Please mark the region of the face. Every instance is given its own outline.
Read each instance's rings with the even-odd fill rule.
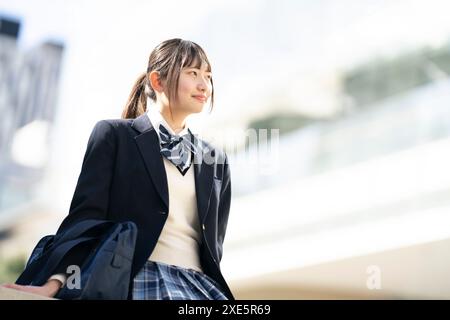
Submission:
[[[211,79],[212,77],[212,73],[207,71],[207,66],[205,62],[203,62],[200,68],[196,68],[195,64],[191,67],[184,67],[180,73],[178,89],[178,108],[183,110],[188,113],[196,113],[201,112],[204,106],[208,101],[211,95],[212,89]]]

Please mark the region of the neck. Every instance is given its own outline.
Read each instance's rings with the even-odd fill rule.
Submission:
[[[161,108],[158,108],[160,113],[164,119],[168,124],[173,131],[177,134],[183,130],[185,128],[186,124],[186,119],[187,115],[179,114],[173,112],[171,113],[169,108],[159,107]]]

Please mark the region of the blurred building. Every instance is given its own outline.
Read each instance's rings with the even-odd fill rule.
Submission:
[[[49,138],[54,122],[54,116],[56,112],[61,64],[64,48],[60,43],[46,42],[24,52],[18,45],[18,40],[21,22],[10,18],[0,18],[0,112],[2,116],[0,120],[0,230],[6,226],[15,218],[16,209],[33,200],[36,186],[41,179],[47,163],[50,143]]]
[[[450,283],[448,279],[450,231],[446,227],[450,221],[450,175],[447,168],[450,158],[450,83],[447,70],[436,69],[439,75],[426,81],[409,81],[416,83],[406,89],[403,82],[395,92],[382,86],[378,96],[371,91],[379,89],[373,76],[365,88],[361,88],[363,81],[358,82],[357,99],[351,110],[346,109],[340,117],[309,124],[280,136],[279,142],[270,142],[262,148],[254,145],[230,157],[234,195],[224,256],[223,271],[234,275],[233,288],[240,293],[240,298],[336,299],[359,298],[450,298]],[[372,270],[380,273],[380,289],[368,289]]]

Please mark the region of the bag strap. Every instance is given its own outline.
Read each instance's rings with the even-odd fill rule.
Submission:
[[[63,242],[67,241],[67,239],[73,239],[77,238],[86,233],[90,230],[97,227],[104,225],[106,226],[114,224],[115,222],[102,220],[87,219],[75,223],[72,227],[68,228],[67,231],[64,231],[55,235],[55,238],[53,243],[54,247],[59,245]]]

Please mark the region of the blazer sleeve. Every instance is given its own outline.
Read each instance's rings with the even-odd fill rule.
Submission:
[[[220,199],[218,213],[218,245],[219,261],[221,261],[223,252],[223,244],[226,232],[231,202],[231,185],[230,170],[227,155],[225,154],[223,179],[221,192],[220,193]]]
[[[97,123],[93,129],[89,138],[80,173],[68,214],[59,227],[57,233],[63,232],[72,226],[77,222],[87,219],[94,219],[107,220],[110,187],[113,175],[116,155],[116,141],[114,127],[107,120],[102,120]],[[59,266],[55,273],[66,273],[66,267],[72,264],[80,265],[89,252],[89,248],[81,246],[67,257]]]

